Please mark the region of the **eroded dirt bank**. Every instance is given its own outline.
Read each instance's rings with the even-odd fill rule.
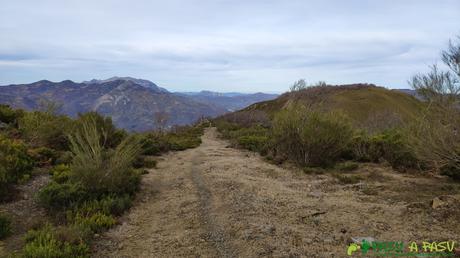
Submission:
[[[166,155],[162,157],[158,167],[143,177],[142,189],[134,206],[122,220],[122,224],[97,238],[93,257],[347,257],[346,250],[350,237],[371,237],[383,241],[432,241],[451,240],[460,241],[460,206],[458,202],[460,188],[458,184],[448,183],[445,179],[425,178],[396,173],[387,168],[375,165],[364,165],[352,174],[359,174],[363,180],[355,184],[343,184],[331,175],[307,175],[299,171],[287,170],[266,162],[256,154],[227,147],[228,143],[217,138],[217,130],[210,128],[203,137],[203,144],[198,148]],[[432,199],[447,194],[451,195],[446,198],[433,208]]]

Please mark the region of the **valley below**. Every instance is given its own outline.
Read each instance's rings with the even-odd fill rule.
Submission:
[[[336,177],[333,172],[322,174],[308,174],[288,165],[279,166],[271,164],[253,152],[231,148],[228,142],[220,139],[216,128],[207,128],[202,139],[203,143],[197,148],[167,154],[159,158],[158,168],[150,169],[149,174],[143,176],[141,187],[133,207],[121,219],[120,224],[107,232],[96,236],[92,252],[94,257],[347,257],[347,248],[352,241],[364,237],[371,238],[377,241],[417,242],[426,241],[460,241],[460,186],[444,177],[415,175],[395,172],[388,165],[364,163],[355,171],[344,172],[345,176],[359,178],[356,182],[347,182]],[[360,252],[355,252],[354,257],[366,257]]]

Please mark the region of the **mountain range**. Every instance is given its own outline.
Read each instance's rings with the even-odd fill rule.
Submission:
[[[174,93],[158,86],[151,81],[126,77],[113,77],[105,80],[92,80],[79,83],[68,80],[60,82],[54,82],[43,80],[29,84],[0,86],[0,104],[6,104],[16,108],[22,108],[28,110],[35,110],[40,108],[43,102],[53,102],[60,106],[60,113],[74,117],[81,113],[92,111],[96,111],[106,116],[110,116],[117,126],[132,131],[145,131],[153,129],[157,126],[154,121],[156,114],[164,114],[168,117],[167,126],[191,124],[201,117],[214,117],[232,111],[240,109],[257,102],[276,98],[278,95],[259,93],[254,94],[232,93],[221,93],[205,91],[190,93]]]

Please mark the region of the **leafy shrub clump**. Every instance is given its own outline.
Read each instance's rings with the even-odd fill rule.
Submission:
[[[50,148],[44,147],[39,147],[37,148],[31,149],[27,152],[32,158],[35,162],[35,165],[39,167],[47,166],[55,164],[56,161],[59,156],[58,152],[55,150]]]
[[[192,148],[198,147],[201,143],[201,136],[204,131],[204,127],[201,125],[197,125],[193,126],[185,126],[177,127],[173,128],[170,132],[153,132],[145,134],[141,140],[142,154],[147,155],[159,155],[162,153],[170,151],[179,151],[187,149]]]
[[[32,146],[38,147],[42,147],[42,146],[58,150],[68,150],[68,140],[67,136],[72,130],[74,126],[74,122],[67,116],[58,116],[51,112],[43,112],[35,111],[26,113],[19,119],[18,126],[20,131],[25,140]]]
[[[116,220],[110,215],[107,215],[103,213],[99,212],[98,212],[88,216],[83,215],[79,213],[75,216],[74,221],[75,225],[91,230],[91,232],[100,232],[109,228],[116,224]]]
[[[114,148],[120,144],[127,136],[126,131],[116,128],[113,123],[111,117],[105,117],[93,111],[94,112],[88,112],[83,114],[79,114],[75,124],[76,124],[74,133],[83,133],[85,125],[89,123],[94,123],[100,137],[100,144],[105,148]]]
[[[347,171],[353,171],[359,168],[359,164],[355,162],[349,161],[345,161],[347,162],[340,163],[335,166],[335,169],[346,172]]]
[[[148,168],[146,169],[152,168],[156,168],[157,164],[157,161],[150,156],[139,156],[135,161],[133,165],[135,169],[136,167],[137,169],[144,168]]]
[[[395,170],[404,170],[413,168],[417,168],[420,166],[420,162],[411,148],[404,133],[399,130],[387,130],[387,131],[371,136],[361,133],[354,137],[351,147],[355,158],[360,161],[365,161],[378,162],[385,159]]]
[[[216,122],[217,127],[219,132],[221,133],[223,137],[229,139],[234,144],[245,149],[265,154],[269,145],[269,129],[260,125],[256,124],[251,125],[248,127],[241,127],[240,125],[232,123],[222,120]]]
[[[11,108],[7,105],[0,104],[0,122],[2,122],[8,124],[16,125],[19,118],[23,113],[21,110],[15,110]]]
[[[275,115],[273,123],[272,136],[276,151],[285,154],[290,159],[303,166],[315,166],[326,167],[334,164],[341,158],[351,142],[354,131],[346,117],[340,113],[322,113],[310,110],[302,106],[297,106],[281,111]]]
[[[16,183],[25,176],[28,175],[33,167],[33,161],[27,153],[26,147],[21,141],[8,139],[4,136],[0,134],[0,199],[6,198],[9,191],[10,184]]]
[[[11,222],[9,218],[1,214],[0,215],[0,239],[2,239],[10,235],[11,231]]]
[[[80,184],[68,182],[60,183],[53,181],[41,190],[40,191],[38,196],[40,201],[43,206],[49,209],[56,209],[61,210],[70,207],[83,201],[88,198],[88,194],[84,187]]]
[[[237,139],[238,145],[239,145],[244,148],[255,152],[263,152],[268,142],[268,137],[266,136],[260,136],[249,135],[245,136],[242,136]]]
[[[60,257],[89,257],[89,247],[84,243],[83,239],[75,239],[71,242],[69,242],[59,238],[55,228],[48,224],[43,227],[42,229],[32,230],[27,233],[25,238],[26,244],[23,250],[22,256],[26,258],[37,258]]]

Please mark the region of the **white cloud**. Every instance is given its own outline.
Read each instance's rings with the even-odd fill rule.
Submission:
[[[323,80],[334,83],[370,82],[391,87],[405,87],[407,79],[414,73],[423,70],[438,58],[440,51],[452,37],[459,33],[460,2],[456,0],[438,0],[368,1],[363,0],[293,1],[193,0],[152,1],[144,0],[123,1],[57,0],[29,1],[17,0],[3,2],[0,6],[0,84],[29,82],[41,79],[61,80],[68,79],[79,81],[116,75],[137,77],[149,79],[173,90],[196,90],[200,89],[256,91],[264,90],[277,91],[285,90],[292,81],[304,76],[311,81]]]

